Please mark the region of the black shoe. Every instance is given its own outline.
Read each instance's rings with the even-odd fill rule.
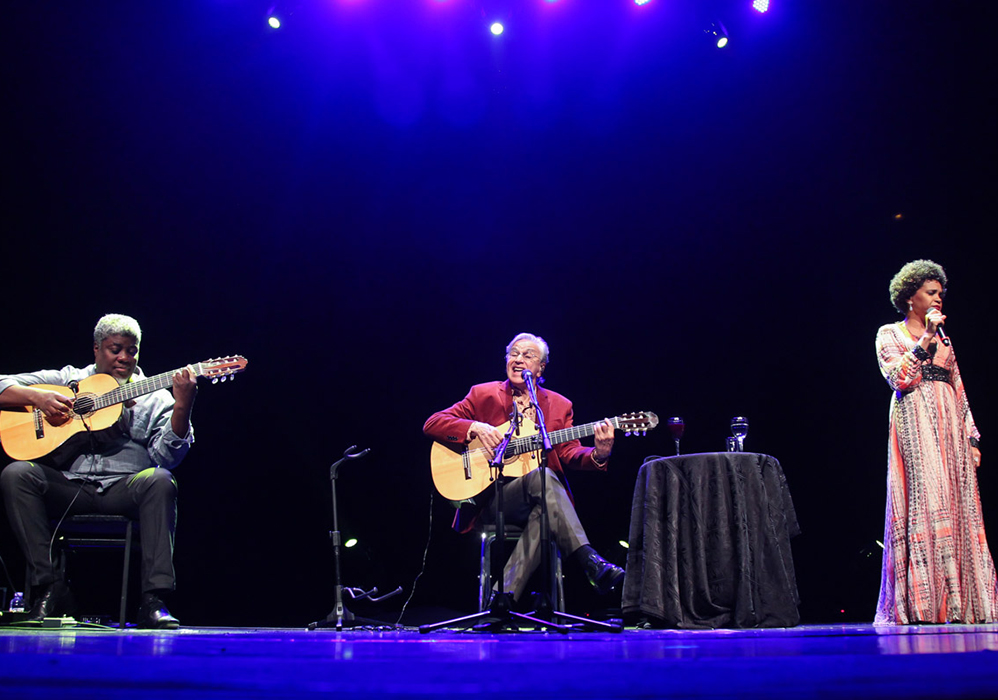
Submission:
[[[34,621],[41,621],[45,618],[52,617],[59,617],[71,615],[75,610],[75,601],[72,593],[64,581],[59,580],[38,588],[27,620]]]
[[[141,629],[177,629],[180,625],[179,620],[171,615],[160,597],[154,593],[144,593],[139,607],[137,625]]]
[[[625,574],[623,569],[607,561],[593,551],[587,557],[584,567],[588,580],[594,587],[599,595],[605,595],[615,588],[619,588],[623,581]]]

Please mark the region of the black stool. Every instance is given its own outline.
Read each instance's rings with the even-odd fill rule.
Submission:
[[[482,531],[481,557],[479,585],[479,611],[483,611],[488,608],[492,591],[492,545],[496,539],[495,525],[485,525]],[[555,605],[557,610],[564,611],[564,592],[561,553],[552,536],[551,547],[551,570],[548,577],[551,585],[550,596],[551,603]],[[514,544],[519,540],[523,532],[522,528],[507,524],[505,528],[506,543]]]
[[[126,625],[126,611],[128,592],[128,578],[132,548],[135,543],[135,532],[138,523],[127,516],[96,514],[85,514],[66,517],[59,527],[56,543],[60,550],[60,568],[64,580],[66,569],[66,557],[69,551],[76,549],[111,548],[120,547],[124,549],[119,615],[119,628],[124,629]]]

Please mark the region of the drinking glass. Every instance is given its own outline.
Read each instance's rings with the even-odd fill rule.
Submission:
[[[680,456],[680,440],[683,436],[685,427],[683,417],[670,417],[667,422],[671,434],[675,442],[676,450],[676,455]]]
[[[741,416],[736,416],[731,419],[731,432],[737,442],[739,452],[744,452],[744,440],[748,433],[749,423],[747,417]]]

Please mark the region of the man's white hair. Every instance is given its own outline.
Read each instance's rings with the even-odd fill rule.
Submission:
[[[549,347],[545,340],[539,336],[529,333],[524,332],[517,335],[510,342],[506,349],[507,358],[514,345],[522,340],[527,340],[536,344],[540,347],[542,355],[541,362],[546,364],[549,360]]]
[[[100,346],[104,340],[113,335],[122,335],[134,337],[137,346],[141,344],[141,329],[139,323],[132,317],[121,314],[106,314],[98,320],[94,330],[94,344]]]

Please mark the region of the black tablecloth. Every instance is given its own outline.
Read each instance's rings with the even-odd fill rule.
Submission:
[[[783,469],[774,457],[752,453],[705,453],[666,458],[648,457],[640,469],[633,496],[626,575],[622,597],[623,613],[630,618],[645,618],[654,625],[687,629],[773,627],[793,626],[799,623],[798,595],[789,539],[800,532]]]

